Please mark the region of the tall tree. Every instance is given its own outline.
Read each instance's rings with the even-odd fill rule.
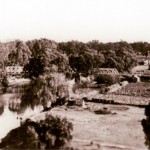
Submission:
[[[53,41],[45,39],[42,39],[38,40],[28,41],[27,44],[31,50],[32,52],[32,58],[38,60],[39,60],[39,61],[44,67],[44,71],[48,71],[48,69],[50,70],[52,65],[56,65],[58,68],[58,70],[63,71],[61,70],[65,71],[68,65],[68,57],[64,54],[63,54],[57,50],[57,43]]]
[[[137,64],[136,54],[135,53],[132,47],[126,42],[120,41],[122,42],[112,43],[107,43],[107,48],[109,48],[102,52],[104,53],[105,59],[105,64],[104,62],[103,67],[107,67],[116,68],[121,72],[127,71],[129,72],[131,68]]]
[[[10,65],[18,65],[23,66],[27,64],[28,63],[31,56],[31,52],[27,45],[23,42],[22,41],[18,41],[17,40],[16,45],[15,49],[14,49],[10,52],[8,56],[8,60]]]
[[[33,79],[32,78],[36,77],[36,78],[40,76],[40,75],[44,73],[44,70],[45,66],[44,62],[41,62],[43,61],[39,58],[32,58],[28,61],[30,62],[24,66],[24,69],[25,77],[29,78]]]
[[[67,86],[65,78],[63,74],[61,74],[53,72],[54,73],[49,74],[45,74],[40,76],[37,78],[33,78],[30,83],[24,94],[21,99],[22,99],[22,104],[20,104],[24,107],[28,107],[29,106],[32,108],[36,107],[34,106],[42,105],[45,110],[47,106],[51,105],[51,104],[56,102],[56,100],[64,99],[64,101],[67,100],[68,96],[68,86]]]

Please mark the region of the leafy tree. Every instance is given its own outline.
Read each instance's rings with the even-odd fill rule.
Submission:
[[[67,70],[68,64],[68,57],[66,55],[59,52],[58,53],[57,47],[57,43],[53,41],[45,39],[39,39],[41,40],[28,41],[27,44],[31,50],[32,52],[32,58],[27,66],[25,66],[25,73],[26,71],[29,77],[30,77],[34,76],[34,72],[36,75],[35,77],[39,77],[37,76],[41,75],[46,72],[51,72],[51,69],[53,65],[57,66],[59,72]],[[35,62],[40,61],[37,63]],[[36,71],[35,72],[35,67],[36,69]],[[34,67],[31,66],[36,66]],[[38,72],[39,70],[39,74]]]
[[[61,51],[62,51],[69,56],[72,55],[80,54],[85,52],[87,48],[86,44],[82,42],[74,41],[70,41],[66,43],[63,42],[58,44],[58,50]]]
[[[138,54],[138,53],[142,55],[145,55],[147,58],[148,52],[149,50],[150,52],[150,43],[144,42],[133,42],[135,43],[131,43],[131,47],[132,46],[134,51]]]
[[[23,66],[29,62],[29,58],[31,57],[31,52],[27,45],[21,41],[17,41],[16,44],[15,50],[14,48],[11,52],[10,52],[8,56],[8,60],[10,65],[18,65]]]
[[[59,51],[63,51],[65,53],[69,56],[69,64],[70,66],[75,72],[84,74],[88,74],[93,67],[100,67],[104,61],[104,57],[103,54],[92,48],[89,48],[87,44],[81,42],[75,41],[69,41],[71,42],[63,43],[59,43],[58,48]]]
[[[42,105],[45,111],[47,107],[48,106],[52,104],[57,102],[55,101],[62,99],[67,100],[68,96],[68,88],[65,80],[64,77],[61,76],[64,76],[57,73],[53,73],[53,74],[46,75],[42,75],[37,78],[32,79],[29,86],[28,87],[25,92],[21,99],[22,99],[22,104],[21,102],[22,107],[28,107],[34,108],[35,106]]]
[[[137,63],[136,55],[135,52],[134,52],[132,47],[126,42],[120,41],[122,42],[114,43],[107,43],[107,45],[108,49],[104,51],[103,52],[103,53],[105,57],[105,63],[101,66],[103,67],[118,68],[116,69],[120,72],[125,72],[123,71],[129,72],[133,66],[135,66]]]
[[[100,74],[96,76],[95,80],[97,83],[98,84],[104,84],[111,85],[115,83],[119,82],[119,77],[116,75]]]
[[[94,67],[95,68],[99,68],[102,64],[104,60],[104,58],[102,54],[94,54],[94,50],[92,51],[87,50],[87,51],[79,55],[71,55],[69,58],[69,64],[72,69],[76,72],[84,74],[87,74],[88,75]]]
[[[45,119],[46,120],[41,120],[38,122],[31,121],[30,119],[27,119],[23,125],[21,127],[11,130],[5,138],[3,138],[0,144],[0,148],[6,149],[4,148],[11,149],[56,149],[60,148],[65,145],[68,141],[72,139],[71,132],[73,130],[73,126],[71,122],[70,122],[65,118],[61,118],[57,116],[47,115]]]
[[[14,49],[15,49],[16,45],[16,42],[14,41],[9,41],[11,42],[3,43],[0,42],[0,59],[1,57],[0,62],[1,68],[4,68],[7,64],[8,66],[8,56],[10,52]]]
[[[88,41],[87,45],[89,49],[93,49],[99,52],[102,52],[106,50],[107,48],[108,50],[107,45],[108,44],[102,43],[101,43],[97,40],[93,40],[89,42]]]
[[[8,80],[6,76],[3,76],[2,80],[1,81],[2,89],[3,93],[6,93],[7,89],[9,85]]]
[[[49,104],[50,103],[54,103],[59,99],[66,99],[68,95],[67,93],[68,89],[65,84],[65,78],[63,82],[59,82],[61,79],[58,72],[65,71],[68,65],[68,60],[67,56],[57,51],[57,44],[53,41],[52,41],[45,39],[41,39],[39,40],[29,41],[27,44],[30,48],[32,52],[32,57],[29,62],[24,68],[25,74],[27,77],[31,78],[31,82],[25,93],[22,97],[22,105],[25,106],[31,106],[32,108],[37,105],[42,105],[44,109],[45,110]]]
[[[135,51],[134,51],[132,46],[126,42],[122,41],[114,43],[107,43],[105,44],[95,40],[87,43],[84,43],[76,41],[72,41],[65,43],[59,43],[58,48],[59,51],[63,51],[65,53],[69,56],[69,64],[74,71],[80,73],[88,73],[94,68],[104,67],[105,68],[117,68],[120,72],[124,72],[125,71],[129,72],[131,68],[137,64],[136,55]]]
[[[30,78],[37,77],[35,78],[40,77],[38,76],[44,73],[44,69],[45,65],[41,60],[40,58],[32,58],[28,61],[30,62],[24,66],[25,77],[28,77]]]
[[[86,63],[84,57],[82,55],[78,56],[71,55],[69,59],[69,63],[71,67],[74,71],[80,72],[85,71],[86,65],[85,67]]]

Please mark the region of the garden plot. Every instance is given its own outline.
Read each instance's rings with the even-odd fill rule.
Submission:
[[[114,94],[119,95],[124,95],[133,96],[148,97],[150,98],[150,82],[143,82],[139,83],[131,83],[119,90],[115,92],[114,93]]]

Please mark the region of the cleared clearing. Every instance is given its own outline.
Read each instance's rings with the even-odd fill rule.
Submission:
[[[118,150],[142,150],[147,149],[144,143],[145,142],[144,133],[141,124],[141,120],[146,117],[144,115],[144,110],[145,109],[136,107],[121,105],[108,105],[98,104],[88,103],[87,105],[98,108],[106,107],[113,112],[117,113],[115,114],[103,115],[97,115],[92,112],[88,110],[83,110],[80,108],[76,108],[72,109],[63,107],[54,108],[51,112],[52,114],[62,116],[67,118],[74,124],[73,138],[69,145],[68,146],[81,149],[87,149]],[[40,119],[39,115],[36,119]],[[43,116],[42,114],[41,117]]]

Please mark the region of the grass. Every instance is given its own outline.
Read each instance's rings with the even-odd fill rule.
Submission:
[[[98,103],[87,103],[88,107],[92,107],[92,110],[103,109],[101,108],[107,107],[109,111],[110,111],[114,113],[115,111],[116,115],[103,115],[105,114],[98,115],[93,112],[88,110],[78,111],[71,109],[66,110],[57,108],[52,109],[51,113],[57,115],[61,115],[63,118],[64,116],[73,123],[74,128],[73,133],[73,138],[70,143],[69,147],[72,147],[82,149],[92,149],[119,150],[124,149],[133,150],[137,150],[141,149],[144,150],[147,148],[144,144],[145,140],[144,137],[144,133],[141,124],[140,119],[141,121],[144,117],[144,109],[142,108],[128,106],[118,105],[105,105]],[[124,146],[126,148],[120,148],[120,146]],[[98,145],[99,143],[100,147],[99,149]],[[111,147],[115,145],[115,148]]]

